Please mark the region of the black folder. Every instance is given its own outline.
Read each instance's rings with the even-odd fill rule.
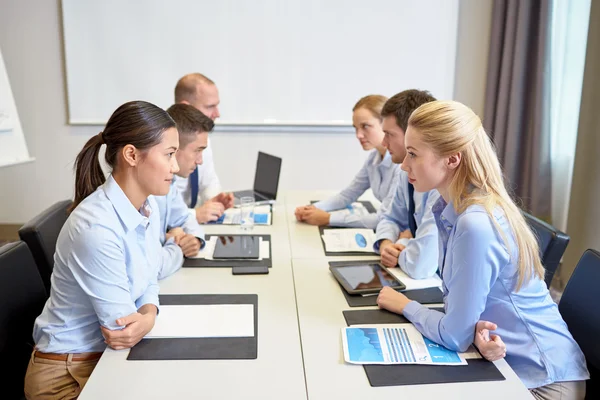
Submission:
[[[371,386],[375,387],[384,386],[392,386],[445,383],[491,381],[501,381],[506,379],[492,362],[482,359],[467,360],[468,365],[464,366],[408,365],[363,365]],[[383,310],[353,310],[343,312],[347,325],[368,324],[403,323],[410,323],[407,319],[402,316]]]
[[[204,295],[189,295],[160,295],[159,300],[161,305],[194,305],[217,304],[254,304],[254,337],[206,338],[167,338],[143,339],[130,350],[127,360],[192,360],[215,359],[256,359],[258,344],[258,296],[254,294]]]
[[[410,299],[418,302],[422,304],[434,304],[443,303],[443,295],[441,290],[436,287],[431,288],[417,289],[403,291],[402,293]],[[340,289],[344,295],[349,306],[353,307],[377,306],[377,295],[364,296],[349,294],[340,284]],[[329,262],[330,267],[331,266],[362,265],[366,263],[376,263],[379,261],[376,260],[372,261],[343,261]]]
[[[270,243],[269,250],[269,257],[261,260],[210,260],[198,258],[184,258],[183,267],[207,267],[211,268],[218,267],[225,267],[229,268],[234,267],[245,267],[249,266],[264,267],[272,267],[272,243]],[[271,235],[246,235],[249,236],[259,237],[266,241],[271,242]],[[206,235],[207,240],[214,236],[227,236],[225,235]],[[229,236],[244,236],[239,234],[232,235]]]

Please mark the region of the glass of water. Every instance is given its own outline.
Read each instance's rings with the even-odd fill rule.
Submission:
[[[254,197],[242,197],[240,200],[241,218],[240,222],[241,226],[241,229],[245,231],[249,231],[253,229],[254,223],[254,215],[255,201]]]

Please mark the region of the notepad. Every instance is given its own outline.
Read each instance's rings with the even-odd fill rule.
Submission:
[[[388,271],[404,284],[406,288],[405,290],[412,290],[429,288],[442,286],[442,281],[440,277],[436,274],[429,278],[421,279],[414,279],[408,276],[401,268],[397,267],[398,268],[388,268]]]
[[[254,304],[210,304],[208,305],[170,305],[160,306],[160,311],[153,328],[145,337],[149,339],[154,338],[199,338],[222,337],[254,337]]]
[[[342,338],[345,362],[356,364],[413,364],[436,365],[451,365],[455,366],[468,365],[463,354],[448,349],[427,339],[411,324],[399,324],[355,325],[342,329]]]

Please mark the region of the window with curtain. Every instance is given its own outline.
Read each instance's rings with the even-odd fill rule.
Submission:
[[[585,59],[591,0],[554,0],[552,4],[551,54],[551,151],[553,184],[552,189],[552,224],[565,232],[567,228],[567,218],[575,153]]]

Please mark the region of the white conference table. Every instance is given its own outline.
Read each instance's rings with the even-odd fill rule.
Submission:
[[[275,205],[272,226],[256,226],[251,233],[260,234],[271,234],[273,265],[268,275],[233,276],[230,268],[184,268],[160,282],[161,294],[258,294],[258,358],[254,360],[193,360],[171,361],[127,361],[128,350],[116,351],[107,348],[80,396],[82,400],[99,399],[187,399],[194,398],[217,399],[307,399],[306,393],[293,280],[285,208],[281,205]],[[206,225],[206,233],[245,233],[237,226]]]
[[[328,269],[327,261],[376,259],[372,256],[325,257],[317,228],[296,222],[293,212],[295,207],[331,195],[332,191],[294,191],[283,194],[273,209],[273,226],[254,226],[253,234],[271,234],[273,265],[268,275],[232,276],[230,268],[183,268],[172,276],[160,282],[161,294],[232,294],[237,293],[258,294],[258,359],[251,360],[126,361],[128,351],[106,350],[81,394],[80,399],[155,399],[178,398],[241,399],[311,399],[420,398],[442,397],[456,399],[482,398],[501,399],[531,399],[529,392],[503,359],[495,363],[505,377],[506,381],[384,387],[371,387],[362,366],[344,364],[341,343],[341,328],[347,326],[341,311],[351,309]],[[206,233],[246,233],[236,226],[207,225]],[[364,200],[373,200],[367,195]]]
[[[306,380],[309,399],[395,399],[478,399],[531,399],[531,395],[516,375],[504,360],[495,361],[495,365],[505,377],[506,381],[419,385],[412,385],[381,387],[371,387],[366,374],[362,366],[344,363],[341,339],[341,329],[347,326],[342,311],[351,310],[377,309],[377,307],[349,307],[339,285],[329,270],[328,259],[322,257],[313,259],[292,259],[296,291]]]

